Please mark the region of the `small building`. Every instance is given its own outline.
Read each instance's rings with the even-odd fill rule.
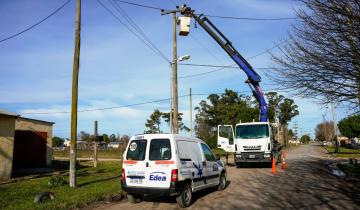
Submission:
[[[112,142],[108,143],[107,147],[110,148],[116,149],[120,148],[120,146],[121,142]]]
[[[20,115],[2,110],[0,110],[0,180],[6,180],[11,178],[13,171],[19,169],[50,166],[52,158],[52,127],[54,123],[45,121],[21,117]]]

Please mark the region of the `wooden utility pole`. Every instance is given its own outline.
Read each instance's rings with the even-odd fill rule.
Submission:
[[[75,25],[76,23],[75,36],[75,45],[74,58],[73,67],[72,90],[72,94],[71,117],[71,131],[70,154],[70,160],[69,177],[69,181],[70,187],[76,187],[76,164],[77,130],[77,119],[78,97],[78,81],[79,69],[80,47],[80,36],[81,14],[81,0],[76,0],[76,20]]]
[[[94,123],[94,167],[97,167],[98,158],[97,155],[98,137],[98,123],[96,120]]]
[[[172,119],[173,121],[173,131],[174,133],[178,133],[178,88],[177,69],[177,32],[176,28],[177,24],[177,19],[176,12],[174,12],[172,13],[173,17],[173,51],[172,70],[172,84],[173,82],[172,90],[173,94],[172,95],[173,99],[173,103],[174,115]]]
[[[192,137],[193,133],[193,128],[192,121],[193,123],[192,118],[192,88],[190,88],[190,133]]]
[[[325,142],[327,142],[327,136],[326,129],[327,131],[326,126],[325,115],[323,113],[323,129]]]

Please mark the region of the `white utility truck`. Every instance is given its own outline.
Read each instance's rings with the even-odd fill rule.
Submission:
[[[242,123],[236,124],[235,132],[232,125],[218,125],[218,147],[230,153],[235,153],[235,158],[234,160],[237,166],[240,167],[247,162],[266,162],[271,163],[272,159],[272,154],[273,150],[274,142],[272,127],[269,122],[253,122],[249,123]]]
[[[215,157],[207,144],[202,140],[192,137],[173,134],[145,134],[135,136],[130,139],[123,157],[122,175],[121,180],[123,190],[127,193],[128,201],[133,202],[140,201],[143,195],[149,194],[152,195],[174,195],[180,207],[186,207],[190,205],[192,200],[192,193],[204,189],[212,187],[217,187],[219,191],[224,189],[226,185],[226,171],[224,163],[217,157]]]

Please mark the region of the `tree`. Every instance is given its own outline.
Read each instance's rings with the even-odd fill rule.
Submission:
[[[55,135],[52,139],[52,146],[55,147],[59,147],[63,145],[64,141],[64,139],[56,136]]]
[[[282,103],[279,104],[279,123],[282,125],[287,125],[289,121],[291,121],[292,118],[298,115],[299,115],[298,107],[292,99],[285,98]]]
[[[339,130],[342,135],[352,139],[352,138],[359,137],[360,137],[360,115],[353,115],[355,116],[350,116],[345,118],[338,122],[338,126]]]
[[[315,129],[315,136],[318,141],[332,141],[335,136],[333,135],[335,134],[334,130],[333,121],[328,121],[321,123],[317,124],[316,128]]]
[[[205,140],[211,147],[216,147],[216,136],[217,125],[222,124],[229,124],[234,126],[241,121],[244,122],[251,122],[255,119],[259,119],[259,109],[252,104],[254,104],[251,97],[239,94],[231,90],[225,89],[225,92],[222,94],[211,94],[206,98],[209,100],[202,100],[199,105],[200,106],[195,107],[196,113],[195,124],[195,132],[198,138]]]
[[[278,93],[276,92],[269,92],[265,94],[267,99],[268,111],[268,117],[269,121],[274,123],[276,120],[276,112],[278,112],[279,106],[279,105],[283,100],[285,97],[282,95],[278,95]]]
[[[103,142],[107,144],[110,142],[109,136],[107,134],[103,134],[102,137]]]
[[[347,106],[356,108],[355,111],[359,112],[360,98],[360,6],[359,0],[349,0],[345,1],[331,0],[300,0],[306,7],[297,11],[297,15],[300,20],[297,24],[293,26],[293,30],[285,44],[280,49],[282,54],[278,55],[272,54],[272,58],[278,65],[274,68],[269,76],[282,87],[292,90],[297,95],[304,97],[310,97],[315,99],[322,104],[329,104],[334,102],[345,103]]]
[[[155,109],[153,113],[150,116],[150,117],[145,124],[145,125],[148,130],[144,131],[144,133],[161,133],[160,126],[161,122],[161,118],[163,114],[163,113],[158,110],[160,109]]]
[[[178,113],[178,126],[180,131],[184,131],[189,132],[190,130],[182,121],[183,118],[182,117],[183,113]],[[162,117],[167,124],[170,125],[170,112],[163,112],[162,115]],[[172,112],[172,116],[174,113],[175,112]]]
[[[300,142],[304,144],[308,144],[311,140],[310,136],[309,136],[305,134],[306,135],[304,135],[300,138]]]
[[[112,142],[116,142],[117,140],[116,135],[115,134],[111,134],[109,138],[109,141]]]

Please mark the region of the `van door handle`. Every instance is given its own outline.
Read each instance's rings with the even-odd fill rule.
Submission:
[[[149,167],[149,162],[146,162],[146,167]]]

